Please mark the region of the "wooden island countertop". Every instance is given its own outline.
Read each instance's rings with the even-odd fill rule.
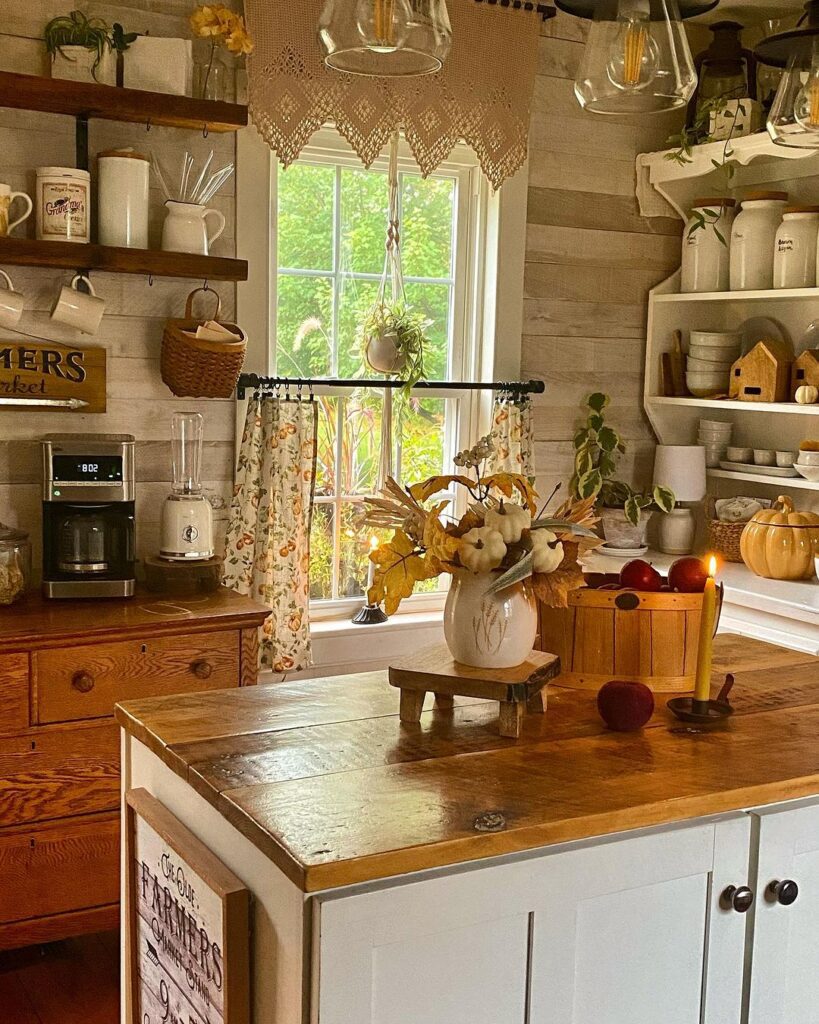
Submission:
[[[398,694],[382,672],[134,701],[118,706],[117,717],[122,727],[186,781],[306,893],[452,864],[819,794],[819,658],[741,637],[722,635],[715,642],[714,686],[734,672],[733,717],[706,731],[677,722],[665,708],[666,695],[658,695],[655,716],[644,731],[628,734],[609,733],[596,713],[595,694],[549,686],[547,715],[527,715],[520,740],[503,739],[497,732],[498,704],[458,697],[453,711],[432,710],[430,694],[420,725],[401,725],[398,716]],[[499,812],[498,831],[479,831],[488,812]]]

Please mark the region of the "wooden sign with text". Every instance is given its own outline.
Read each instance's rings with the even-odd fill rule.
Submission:
[[[102,413],[106,411],[106,349],[99,347],[74,347],[50,342],[28,341],[23,342],[0,339],[0,406],[0,410],[8,407],[21,408],[29,405],[38,411],[70,411],[71,407],[58,404],[58,400],[74,400],[85,404],[75,406],[77,412]],[[8,399],[19,400],[19,406],[10,406]]]
[[[183,825],[146,790],[140,789],[126,793],[127,817],[126,839],[128,940],[131,1011],[130,1024],[249,1024],[249,890]]]

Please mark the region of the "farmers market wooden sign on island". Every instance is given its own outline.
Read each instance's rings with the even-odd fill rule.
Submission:
[[[99,347],[67,346],[50,342],[27,341],[23,343],[0,339],[0,409],[11,406],[11,400],[23,407],[30,405],[40,411],[65,411],[67,405],[58,403],[73,400],[75,411],[87,413],[102,413],[106,411],[106,349]]]
[[[134,790],[126,794],[127,814],[126,857],[127,866],[128,968],[130,987],[130,1024],[249,1024],[249,893],[239,879],[157,800],[144,790]]]

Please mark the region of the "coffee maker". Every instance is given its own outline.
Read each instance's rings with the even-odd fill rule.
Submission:
[[[132,597],[135,587],[135,507],[134,438],[130,435],[55,435],[43,438],[43,588],[45,596],[51,598]]]

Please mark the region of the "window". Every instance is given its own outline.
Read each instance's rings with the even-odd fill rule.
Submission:
[[[376,300],[383,266],[387,207],[386,166],[366,170],[335,155],[309,153],[277,178],[275,348],[275,373],[296,377],[358,377],[364,372],[356,325]],[[379,462],[383,392],[374,389],[346,390],[318,388],[319,420],[316,495],[311,542],[311,598],[314,603],[360,600],[366,588],[371,531],[358,525],[363,497],[374,492]],[[430,321],[426,371],[429,379],[457,379],[464,371],[467,317],[465,308],[469,198],[471,194],[471,170],[453,165],[424,180],[407,159],[400,168],[399,205],[407,301]],[[397,478],[410,481],[446,471],[457,445],[458,422],[466,396],[414,396],[401,412],[393,413],[393,465]],[[437,579],[427,589],[438,589]]]

